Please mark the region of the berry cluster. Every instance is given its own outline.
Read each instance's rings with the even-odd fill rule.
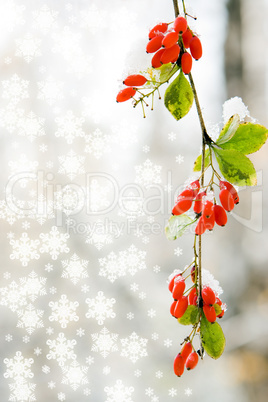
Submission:
[[[195,335],[203,313],[209,322],[214,323],[217,318],[222,318],[224,314],[226,307],[221,300],[210,286],[205,285],[202,289],[200,297],[199,297],[198,292],[197,281],[198,273],[195,266],[192,266],[190,275],[191,279],[194,284],[186,290],[186,285],[185,281],[187,277],[183,277],[183,273],[175,273],[169,280],[168,288],[172,294],[173,300],[170,309],[170,314],[178,320],[183,317],[187,310],[188,306],[196,306],[198,312],[197,321],[191,336],[187,337],[183,343],[183,346],[180,352],[176,357],[174,361],[174,373],[179,377],[183,374],[185,366],[188,371],[195,368],[199,359],[198,354],[201,355],[201,350],[195,351],[193,345],[193,339]],[[188,266],[184,272],[189,268]]]
[[[201,58],[202,54],[202,47],[200,39],[194,34],[188,26],[187,21],[184,17],[179,15],[175,20],[173,26],[169,28],[167,23],[159,23],[149,31],[149,42],[147,43],[146,50],[147,53],[154,53],[151,62],[153,68],[159,68],[161,65],[171,63],[176,63],[181,67],[184,74],[189,74],[192,67],[192,57],[197,60]],[[185,49],[191,49],[189,54]]]
[[[149,38],[146,48],[146,53],[154,54],[151,61],[151,65],[155,69],[159,68],[163,65],[170,64],[177,64],[178,67],[181,68],[184,74],[190,74],[192,67],[192,57],[196,60],[200,59],[202,55],[202,47],[200,39],[195,35],[189,27],[185,18],[179,15],[175,20],[172,25],[167,23],[160,23],[154,26],[149,32],[148,38]],[[116,102],[124,102],[134,97],[137,91],[137,87],[140,87],[147,83],[147,78],[140,74],[135,74],[127,77],[123,82],[127,87],[121,90],[116,97]],[[190,50],[189,54],[186,49]]]
[[[198,179],[189,185],[185,190],[180,193],[173,208],[172,213],[174,215],[180,215],[188,211],[192,206],[198,220],[195,230],[195,235],[202,235],[207,230],[213,230],[215,223],[220,226],[225,226],[227,222],[227,216],[226,211],[230,212],[239,201],[238,193],[232,184],[226,181],[220,180],[219,183],[219,198],[221,205],[217,204],[217,203],[213,192],[214,203],[210,198],[207,197],[207,188],[200,191],[200,183]]]

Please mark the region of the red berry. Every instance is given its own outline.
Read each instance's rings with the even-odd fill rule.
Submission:
[[[181,67],[184,74],[189,74],[191,72],[192,66],[192,57],[189,53],[185,52],[182,56],[181,59]]]
[[[207,200],[203,206],[202,213],[202,214],[206,219],[210,218],[213,213],[213,206],[214,206],[212,201]]]
[[[187,370],[191,370],[195,368],[198,362],[199,358],[197,353],[196,352],[192,352],[188,357],[186,361],[186,362],[185,366]]]
[[[193,196],[195,197],[197,195],[200,188],[200,184],[199,180],[196,180],[190,184],[189,187],[193,192]]]
[[[201,216],[198,221],[195,229],[195,234],[198,235],[202,235],[206,230],[203,219],[203,217]]]
[[[160,49],[156,52],[152,58],[151,63],[153,68],[158,68],[162,66],[162,63],[160,61],[162,55],[165,50],[165,49],[162,48]]]
[[[200,40],[197,36],[193,36],[191,40],[190,41],[190,50],[192,57],[196,60],[200,59],[202,55],[202,45]]]
[[[180,215],[184,213],[190,209],[192,205],[193,197],[194,199],[193,190],[189,189],[185,189],[178,197],[175,205],[172,211],[172,214],[175,215]]]
[[[215,222],[215,218],[214,211],[212,211],[212,213],[208,218],[205,216],[203,216],[203,221],[204,225],[207,230],[212,230],[214,228]]]
[[[162,45],[163,36],[164,35],[160,33],[154,37],[147,43],[146,50],[147,53],[153,53],[160,49]]]
[[[219,196],[220,201],[224,209],[229,212],[230,211],[234,208],[234,201],[231,193],[225,188],[220,191]]]
[[[156,25],[149,31],[149,39],[151,39],[155,37],[158,33],[164,33],[166,32],[168,28],[168,24],[166,23],[160,23]]]
[[[175,20],[174,23],[174,30],[180,34],[183,34],[187,29],[187,23],[186,19],[182,16],[179,15]]]
[[[216,301],[216,296],[214,292],[209,286],[205,286],[202,290],[202,292],[201,292],[203,300],[206,305],[213,305]]]
[[[234,203],[237,204],[239,203],[239,198],[238,194],[236,190],[232,184],[226,181],[219,181],[220,189],[222,189],[226,188],[231,194],[234,200]]]
[[[176,357],[174,361],[174,373],[179,377],[183,374],[184,370],[185,362],[184,358],[182,357],[180,353],[176,356]]]
[[[127,87],[129,88],[125,88],[118,93],[116,99],[117,102],[123,102],[128,100],[135,95],[136,91],[136,89],[131,87]]]
[[[184,314],[188,306],[188,297],[186,296],[181,296],[183,297],[179,298],[174,309],[174,314],[176,318],[181,318]]]
[[[183,293],[185,289],[185,282],[184,278],[180,277],[179,277],[175,279],[173,288],[172,293],[173,299],[176,300],[180,299],[183,295]]]
[[[197,305],[197,292],[195,286],[190,292],[188,296],[188,303],[191,305]]]
[[[160,60],[162,64],[166,64],[172,62],[170,63],[175,63],[177,60],[179,56],[180,52],[180,46],[177,44],[176,44],[171,47],[167,49],[165,49],[162,55]]]
[[[182,275],[180,274],[180,272],[179,274],[174,274],[174,275],[170,280],[168,287],[170,291],[171,293],[172,291],[174,286],[174,282],[177,277]]]
[[[215,222],[220,226],[225,226],[227,222],[227,215],[224,208],[220,205],[214,205],[213,211],[214,209]]]
[[[171,315],[175,317],[176,318],[178,317],[176,317],[174,312],[177,301],[174,300],[171,305],[170,307],[170,311]]]
[[[192,32],[189,28],[189,26],[186,31],[182,34],[182,37],[184,45],[185,48],[189,48],[190,46],[190,40],[191,40],[193,36]]]
[[[217,316],[216,315],[215,308],[212,306],[206,305],[206,303],[203,307],[203,311],[208,321],[212,323],[216,321]]]
[[[197,274],[198,276],[198,271],[197,271],[195,266],[194,265],[191,269],[191,278],[194,283],[195,283],[195,275]]]
[[[187,342],[182,348],[181,352],[181,356],[184,358],[185,362],[186,360],[192,351],[192,346],[191,342]]]
[[[144,85],[147,81],[147,80],[143,75],[139,74],[135,74],[128,76],[123,82],[126,86],[137,87],[135,86],[140,86]]]
[[[162,46],[167,49],[173,46],[178,42],[179,34],[177,32],[173,31],[168,33],[167,33],[165,37],[163,38],[162,42]]]
[[[199,193],[198,193],[195,200],[193,209],[195,213],[199,214],[200,212],[201,214],[203,204],[202,202],[202,198],[206,195],[206,191],[204,191]]]

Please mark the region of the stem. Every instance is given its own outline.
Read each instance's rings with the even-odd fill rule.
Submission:
[[[174,11],[175,13],[175,18],[180,14],[179,11],[178,3],[177,0],[173,0]]]

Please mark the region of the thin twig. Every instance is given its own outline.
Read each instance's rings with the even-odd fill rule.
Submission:
[[[178,3],[177,0],[173,0],[174,11],[175,13],[175,18],[180,14],[179,11]]]

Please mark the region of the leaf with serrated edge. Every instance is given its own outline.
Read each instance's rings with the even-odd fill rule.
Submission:
[[[192,324],[193,325],[197,323],[199,319],[200,315],[198,307],[194,305],[188,305],[188,306],[184,314],[181,318],[178,319],[178,322],[183,325],[188,325]]]
[[[230,140],[229,140],[220,146],[224,149],[233,149],[238,151],[245,155],[253,153],[259,150],[263,146],[267,139],[268,135],[268,129],[262,125],[251,123],[241,123],[234,134]]]
[[[235,150],[228,150],[220,149],[213,147],[214,152],[221,172],[224,178],[231,183],[240,186],[253,186],[257,184],[257,177],[255,169],[253,163],[244,155],[242,153]]]
[[[168,240],[174,240],[179,237],[181,237],[189,225],[195,222],[195,220],[194,220],[187,215],[185,214],[181,214],[183,215],[172,215],[169,219],[165,229],[166,236]]]
[[[194,97],[193,92],[190,85],[188,81],[185,77],[182,70],[177,77],[171,83],[166,90],[164,98],[164,103],[166,107],[170,112],[176,120],[179,120],[185,116],[190,110],[192,106]]]
[[[240,123],[240,118],[238,114],[235,114],[230,118],[221,131],[221,132],[216,142],[216,144],[220,145],[230,140],[235,133]]]
[[[196,171],[201,171],[202,155],[199,155],[196,160],[195,159],[193,171],[198,172]],[[207,148],[205,152],[205,168],[209,165],[210,159],[210,155],[209,148]]]
[[[224,350],[225,346],[225,338],[221,326],[216,322],[212,323],[207,320],[203,313],[202,315],[200,326],[200,332],[202,345],[204,349],[211,358],[217,359],[221,356]]]

